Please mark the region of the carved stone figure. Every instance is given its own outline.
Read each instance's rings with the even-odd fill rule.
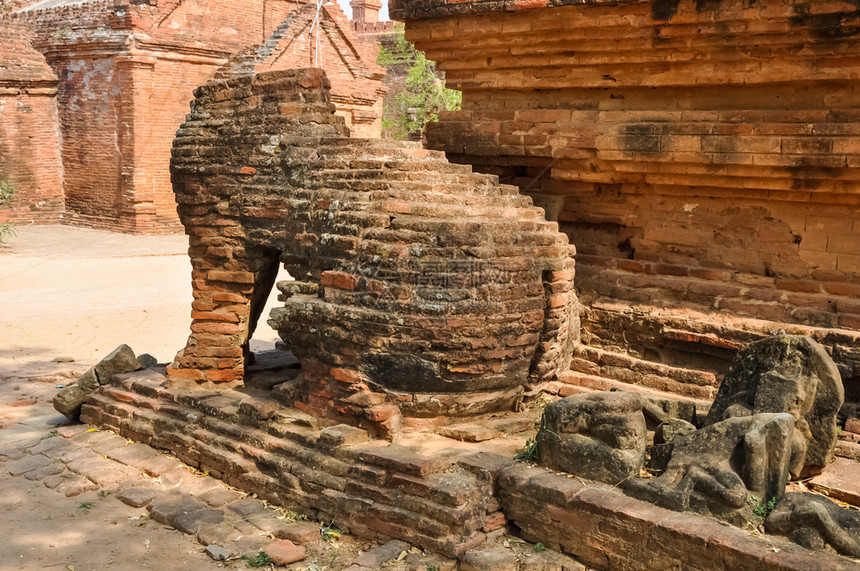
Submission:
[[[765,528],[768,533],[786,536],[796,543],[808,549],[823,550],[829,548],[849,557],[860,558],[860,512],[842,508],[823,496],[805,493],[787,493],[778,503],[765,522]]]
[[[705,426],[712,425],[727,418],[764,413],[790,413],[795,419],[795,430],[791,444],[790,474],[796,479],[819,473],[832,461],[837,437],[836,416],[843,402],[844,390],[838,369],[821,345],[807,336],[779,335],[752,344],[738,354],[723,382],[705,422]]]
[[[638,475],[644,464],[647,431],[640,398],[632,393],[616,392],[571,396],[548,405],[543,416],[542,427],[537,437],[540,460],[543,465],[589,479],[616,485]]]
[[[788,465],[794,418],[787,414],[758,414],[750,417],[731,418],[674,440],[671,459],[664,474],[655,479],[631,481],[627,487],[630,494],[675,510],[689,510],[707,514],[721,515],[731,520],[742,521],[751,514],[742,514],[774,498],[782,497],[788,477]]]

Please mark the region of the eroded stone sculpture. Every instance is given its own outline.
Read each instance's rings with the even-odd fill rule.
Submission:
[[[694,432],[674,439],[672,455],[665,472],[653,480],[636,480],[629,483],[628,490],[633,495],[676,510],[688,510],[735,519],[735,515],[782,496],[787,482],[794,418],[787,414],[758,414],[753,416],[731,418]]]
[[[624,392],[613,392],[571,396],[548,405],[544,412],[541,429],[537,436],[538,448],[541,463],[547,467],[590,479],[616,485],[638,476],[643,466],[647,432],[641,399],[636,395]]]
[[[795,419],[795,430],[792,437],[790,471],[793,478],[801,478],[818,473],[832,461],[837,437],[836,416],[844,400],[844,390],[838,369],[821,345],[807,336],[779,335],[752,344],[738,354],[723,382],[706,419],[705,426],[712,425],[728,418],[763,413],[790,413]]]
[[[765,528],[768,533],[786,536],[796,543],[809,549],[822,550],[829,548],[849,557],[860,558],[860,512],[842,508],[823,496],[806,493],[787,493],[778,503],[765,521]]]

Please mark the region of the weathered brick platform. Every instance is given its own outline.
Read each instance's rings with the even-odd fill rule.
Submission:
[[[123,436],[169,451],[185,462],[278,505],[283,505],[338,525],[358,536],[381,539],[398,538],[448,556],[458,556],[503,531],[509,521],[521,529],[526,538],[565,552],[596,569],[662,570],[680,565],[685,569],[726,569],[827,571],[857,569],[855,562],[833,555],[809,552],[780,538],[750,534],[706,517],[674,512],[626,496],[617,489],[514,462],[511,444],[520,440],[502,440],[470,445],[429,434],[412,434],[409,439],[394,444],[370,438],[366,431],[343,425],[329,425],[273,399],[278,390],[245,389],[217,391],[173,386],[161,369],[115,376],[110,384],[92,395],[82,414],[83,421],[115,430]],[[506,448],[511,452],[505,455],[494,453]]]

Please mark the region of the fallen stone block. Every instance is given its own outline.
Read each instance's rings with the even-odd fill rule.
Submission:
[[[288,540],[282,540],[269,544],[264,550],[276,565],[288,565],[302,560],[306,557],[306,552],[304,546],[299,546]]]

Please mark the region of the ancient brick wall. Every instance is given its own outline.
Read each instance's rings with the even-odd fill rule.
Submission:
[[[463,112],[446,115],[427,132],[429,146],[447,151],[451,159],[500,176],[536,199],[578,246],[579,289],[591,306],[584,322],[590,344],[609,351],[631,351],[636,357],[720,372],[707,362],[726,362],[736,346],[773,329],[796,327],[824,339],[837,328],[843,340],[825,340],[849,380],[860,375],[855,345],[860,324],[860,172],[857,23],[860,11],[854,4],[834,1],[586,1],[444,3],[431,0],[420,2],[393,1],[393,17],[407,21],[407,36],[445,71],[450,87],[463,90]],[[738,318],[709,328],[705,324],[715,314]],[[618,308],[640,305],[633,318]]]
[[[220,382],[242,381],[248,343],[281,263],[297,281],[279,284],[285,306],[274,311],[269,322],[301,361],[304,386],[297,388],[296,407],[366,427],[376,434],[395,434],[406,417],[439,422],[512,408],[521,399],[524,386],[539,386],[566,370],[578,331],[571,248],[565,236],[513,187],[498,185],[495,177],[476,174],[412,143],[348,138],[344,121],[335,115],[325,77],[319,69],[277,71],[216,82],[199,89],[190,115],[176,136],[172,169],[180,215],[189,235],[194,297],[190,340],[168,371],[173,378]]]
[[[91,0],[87,2],[35,2],[20,11],[3,16],[0,27],[8,20],[29,22],[38,34],[34,43],[60,77],[59,99],[65,173],[67,219],[91,226],[131,232],[176,231],[179,227],[169,174],[170,147],[176,130],[187,112],[193,89],[211,79],[229,55],[250,44],[257,44],[272,32],[275,20],[296,7],[296,3],[192,0],[146,3],[123,0]]]
[[[62,170],[59,148],[60,134],[56,102],[57,79],[42,55],[33,49],[30,43],[30,31],[26,26],[0,27],[0,180],[9,184],[15,192],[14,201],[10,207],[0,207],[0,222],[8,220],[20,223],[45,223],[58,221],[63,211]]]
[[[386,71],[376,64],[379,43],[362,39],[355,31],[338,5],[330,4],[321,8],[317,25],[317,9],[312,5],[296,9],[280,24],[272,36],[264,44],[246,49],[231,57],[229,62],[215,77],[220,79],[270,71],[315,67],[324,68],[332,86],[331,95],[339,116],[343,117],[352,135],[358,137],[381,137],[381,126],[383,99],[386,90],[381,81]]]

